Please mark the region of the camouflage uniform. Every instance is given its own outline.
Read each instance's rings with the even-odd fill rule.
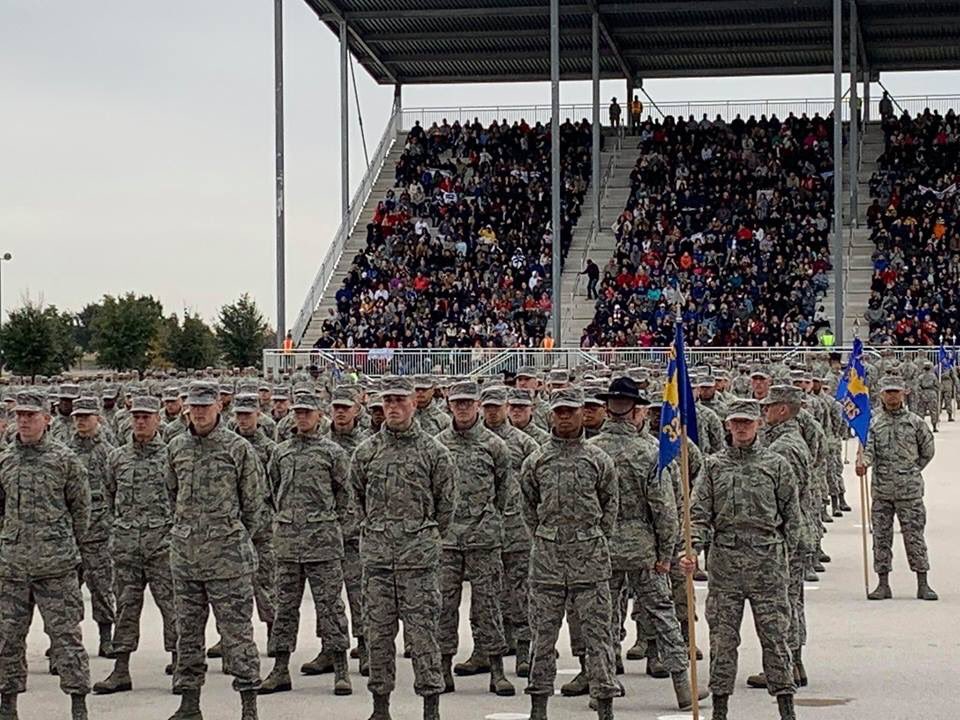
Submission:
[[[531,620],[533,636],[532,664],[526,694],[553,696],[556,673],[555,647],[567,600],[571,597],[581,620],[591,697],[601,699],[613,698],[620,693],[614,677],[614,658],[610,632],[612,612],[609,581],[611,572],[608,538],[613,534],[617,517],[619,491],[616,472],[611,458],[599,448],[585,442],[582,437],[568,440],[555,436],[524,462],[521,477],[525,520],[533,536],[530,567]],[[562,390],[555,393],[551,403],[582,404],[582,396],[578,390]]]
[[[724,429],[720,417],[707,405],[702,402],[698,401],[696,407],[697,428],[699,436],[699,445],[704,454],[710,455],[722,450],[725,444],[724,439]]]
[[[792,610],[788,597],[789,572],[788,559],[798,548],[802,522],[796,480],[788,462],[756,441],[751,447],[739,448],[729,446],[719,454],[706,458],[703,478],[694,488],[690,506],[695,549],[701,549],[705,530],[713,529],[708,597],[706,603],[706,617],[710,630],[711,659],[710,688],[715,695],[729,696],[733,693],[737,669],[737,656],[744,603],[749,599],[757,633],[763,650],[763,664],[770,695],[794,694],[793,663],[788,642]],[[760,412],[750,400],[731,403],[728,418],[749,416],[758,420]]]
[[[198,691],[205,679],[204,632],[209,609],[213,610],[222,639],[225,663],[234,677],[233,688],[241,692],[254,691],[260,686],[260,665],[251,622],[254,600],[253,577],[257,567],[256,553],[251,537],[257,534],[264,512],[262,477],[257,456],[250,444],[227,429],[222,418],[206,436],[200,436],[192,429],[179,435],[170,443],[168,485],[176,497],[174,525],[171,531],[171,557],[179,630],[177,663],[173,685],[180,690]],[[216,384],[199,381],[191,384],[189,404],[211,404],[218,398]]]
[[[351,477],[357,500],[357,512],[361,529],[361,560],[363,567],[363,624],[369,656],[370,676],[368,687],[376,696],[388,696],[395,686],[395,639],[401,619],[411,643],[415,693],[424,696],[439,695],[444,689],[437,636],[441,602],[440,584],[441,540],[451,525],[455,507],[455,464],[446,449],[415,422],[405,430],[392,430],[386,425],[357,448],[351,466]],[[410,382],[397,377],[383,388],[383,393],[413,394]]]
[[[888,574],[892,568],[893,520],[895,514],[899,520],[909,566],[913,572],[925,573],[930,570],[924,533],[926,512],[923,500],[924,486],[921,472],[934,457],[934,439],[923,419],[905,408],[893,412],[882,409],[872,417],[867,444],[863,452],[863,464],[874,468],[872,482],[872,508],[874,570],[879,574]]]
[[[427,434],[435,437],[451,426],[451,419],[435,402],[431,401],[431,403],[424,408],[418,408],[416,415],[416,419],[420,423],[421,427]]]
[[[934,431],[938,430],[941,400],[939,396],[941,383],[936,373],[926,364],[923,373],[919,375],[917,382],[919,390],[919,401],[917,405],[916,414],[923,418],[929,417]]]
[[[948,421],[952,422],[954,419],[954,402],[957,393],[958,375],[958,369],[955,365],[948,368],[942,368],[940,372],[940,388],[941,406],[947,413]]]
[[[83,645],[80,625],[83,615],[83,599],[77,580],[80,557],[77,540],[85,535],[90,521],[90,492],[84,469],[74,454],[45,433],[38,443],[26,445],[18,437],[0,453],[0,505],[3,511],[0,527],[0,694],[15,695],[26,691],[25,644],[35,605],[39,607],[45,630],[51,641],[51,659],[59,671],[61,690],[70,695],[86,695],[91,690],[88,657]],[[45,401],[40,393],[21,391],[17,397],[17,408],[40,411]]]

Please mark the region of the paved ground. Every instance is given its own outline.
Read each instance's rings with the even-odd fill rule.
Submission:
[[[819,585],[808,584],[807,607],[810,641],[804,654],[811,684],[798,695],[800,718],[880,718],[887,720],[954,717],[956,702],[953,692],[960,649],[960,624],[956,620],[960,606],[960,553],[956,520],[960,515],[960,494],[953,474],[960,459],[960,423],[944,423],[937,437],[937,456],[927,472],[928,539],[932,563],[931,582],[942,598],[937,604],[916,601],[914,577],[908,571],[899,535],[895,539],[894,601],[871,603],[864,599],[859,499],[852,464],[846,466],[848,501],[855,511],[832,525],[824,546],[833,559]],[[109,697],[90,697],[91,718],[167,718],[177,706],[177,699],[169,694],[169,679],[161,673],[167,659],[162,650],[159,614],[148,599],[143,622],[143,644],[131,661],[135,691]],[[261,717],[267,720],[298,720],[311,717],[365,720],[369,714],[369,696],[352,660],[354,696],[334,698],[331,677],[294,678],[295,691],[261,699]],[[459,720],[519,720],[526,717],[528,700],[524,695],[500,700],[486,692],[486,678],[458,679],[458,693],[442,697],[442,717]],[[66,697],[59,693],[56,679],[47,675],[43,652],[47,644],[38,617],[29,635],[29,692],[21,697],[21,718],[35,720],[68,716]],[[670,681],[644,677],[642,662],[627,662],[626,697],[615,702],[617,717],[654,718],[676,715]],[[760,669],[759,648],[748,611],[744,624],[739,687],[731,702],[732,718],[776,718],[776,705],[764,692],[745,688],[745,676]],[[207,720],[237,718],[239,701],[214,660],[201,702]],[[399,689],[393,699],[393,720],[419,719],[419,703],[413,694],[409,662],[399,659]],[[315,654],[318,641],[313,637],[312,606],[305,600],[300,646],[292,661],[295,667]],[[585,698],[551,700],[550,718],[591,718]],[[560,682],[566,682],[576,669],[565,634],[561,639]],[[102,679],[111,669],[111,661],[91,658],[93,680]],[[88,649],[95,650],[96,626],[89,620],[83,625]],[[707,680],[708,662],[699,663],[703,683]],[[262,625],[256,629],[261,648],[266,647]],[[704,621],[697,628],[706,647]],[[272,662],[263,657],[263,673],[268,672]],[[469,633],[460,645],[469,653]],[[465,599],[461,627],[469,608]],[[211,623],[207,638],[215,641]],[[698,591],[701,607],[706,590]],[[522,681],[511,675],[522,691]]]

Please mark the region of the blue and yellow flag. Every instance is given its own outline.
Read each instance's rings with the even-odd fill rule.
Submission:
[[[862,444],[866,446],[871,415],[871,407],[868,388],[866,382],[866,371],[862,361],[863,346],[859,338],[855,338],[853,347],[847,367],[838,385],[836,397],[841,403],[845,419],[860,440]]]
[[[954,365],[956,360],[955,355],[948,352],[945,347],[941,344],[938,351],[938,359],[939,365],[942,371],[950,370]]]
[[[698,438],[694,399],[686,364],[682,325],[677,322],[675,339],[670,351],[670,357],[667,369],[660,420],[659,457],[660,472],[681,454],[681,427],[685,427],[687,436],[694,443],[698,442]]]

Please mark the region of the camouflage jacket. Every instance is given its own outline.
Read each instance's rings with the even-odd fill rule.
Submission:
[[[503,552],[530,551],[530,534],[522,515],[522,501],[519,483],[520,473],[524,460],[538,449],[538,444],[531,436],[505,422],[496,427],[486,428],[505,442],[509,453],[511,481],[509,485],[509,493],[502,513],[503,519]]]
[[[733,378],[730,385],[730,390],[733,396],[743,398],[747,398],[751,396],[752,388],[751,378],[745,374],[740,374]]]
[[[825,496],[828,492],[827,442],[826,435],[815,417],[806,408],[802,408],[796,417],[803,438],[810,450],[812,459],[811,480],[811,488]]]
[[[133,440],[113,450],[108,457],[104,482],[104,495],[113,520],[112,541],[112,554],[116,562],[140,564],[152,558],[169,552],[170,539],[175,499],[166,482],[169,464],[168,448],[158,433],[152,440],[142,443]]]
[[[615,530],[619,504],[619,486],[613,462],[599,447],[589,444],[581,437],[570,440],[552,436],[551,440],[524,461],[521,473],[521,490],[523,494],[525,520],[533,535],[529,582],[559,585],[600,582],[610,579],[611,567],[608,540]]]
[[[261,492],[264,498],[264,513],[257,532],[253,537],[256,546],[270,540],[273,534],[276,503],[272,487],[267,477],[267,468],[278,444],[269,438],[262,427],[258,425],[253,434],[248,436],[234,429],[238,436],[248,441],[256,453],[259,463],[261,483]]]
[[[451,456],[443,445],[423,431],[419,424],[413,423],[407,430],[393,431],[385,425],[356,449],[351,466],[351,477],[361,529],[361,563],[368,567],[396,569],[440,569],[441,537],[446,535],[452,522],[456,505],[456,470]]]
[[[50,421],[48,431],[52,439],[63,444],[69,444],[70,439],[74,432],[74,425],[71,417],[58,414]]]
[[[715,454],[724,448],[724,428],[720,417],[709,407],[701,402],[697,402],[696,409],[697,428],[699,437],[699,446],[705,455]]]
[[[531,422],[549,435],[550,427],[550,413],[549,404],[538,397],[534,399],[534,408]]]
[[[658,471],[659,456],[657,447],[641,436],[633,424],[613,418],[605,423],[605,432],[587,443],[600,448],[613,460],[619,484],[619,509],[616,527],[609,539],[612,566],[614,570],[652,569],[656,562],[667,562],[673,560],[678,530],[676,500],[670,477],[662,477]]]
[[[438,439],[457,461],[456,492],[458,502],[452,523],[442,538],[443,548],[463,550],[502,547],[503,538],[502,515],[517,480],[512,471],[510,454],[505,442],[485,427],[479,416],[470,428],[461,431],[452,426],[440,433]]]
[[[274,439],[278,443],[288,440],[296,434],[296,418],[295,414],[292,410],[278,422],[276,426],[276,435]],[[331,424],[330,419],[325,416],[321,416],[318,430],[320,434],[324,434],[328,431]]]
[[[723,425],[726,413],[726,408],[727,404],[721,394],[717,392],[712,399],[698,399],[697,404],[708,408],[716,414],[721,423],[721,442],[718,451],[723,448],[724,444],[722,439],[725,432]]]
[[[550,440],[551,436],[549,432],[543,429],[532,420],[524,427],[517,429],[531,437],[538,445],[542,445]]]
[[[261,471],[255,451],[249,443],[226,428],[220,418],[216,427],[204,437],[198,436],[192,428],[174,438],[169,445],[168,487],[176,494],[175,523],[171,531],[171,564],[174,576],[194,580],[229,579],[251,574],[256,570],[257,563],[252,540],[263,520],[265,501],[263,496]]]
[[[799,547],[801,553],[811,552],[816,548],[819,537],[820,508],[814,501],[810,488],[812,463],[810,451],[801,434],[799,426],[795,418],[774,426],[766,426],[761,430],[760,441],[762,445],[784,458],[792,469],[796,477],[801,519]]]
[[[423,409],[418,409],[416,413],[416,417],[422,429],[430,435],[435,437],[444,431],[450,428],[452,423],[451,419],[441,408],[436,402],[432,402]]]
[[[3,513],[0,525],[0,576],[21,580],[54,577],[75,571],[80,562],[77,538],[85,536],[90,520],[90,491],[83,466],[74,453],[45,434],[37,444],[25,445],[17,437],[0,454],[0,507]]]
[[[370,431],[364,429],[360,426],[358,417],[358,422],[351,431],[341,433],[336,431],[332,423],[327,431],[329,439],[342,448],[346,453],[348,458],[352,458],[354,452],[359,445],[371,435]],[[351,503],[350,509],[351,517],[348,522],[344,523],[344,542],[358,542],[360,533],[359,522],[355,515],[356,511],[356,503]]]
[[[74,431],[66,444],[78,457],[84,466],[91,495],[91,518],[86,534],[78,539],[82,542],[101,542],[109,540],[112,524],[112,520],[104,491],[104,482],[108,457],[113,449],[107,441],[103,429],[99,428],[92,438],[84,438]]]
[[[868,441],[863,453],[863,463],[874,468],[872,480],[872,496],[877,499],[892,500],[904,500],[922,498],[924,493],[922,471],[934,457],[934,439],[932,433],[923,419],[905,408],[892,412],[882,409],[871,418]]]
[[[706,458],[703,478],[694,488],[691,503],[691,520],[695,547],[699,552],[709,529],[713,530],[712,542],[714,546],[750,551],[768,552],[772,546],[785,546],[787,553],[794,553],[800,541],[803,521],[800,509],[796,478],[788,462],[775,452],[755,444],[748,448],[727,447],[719,454]]]
[[[276,436],[276,426],[277,424],[269,414],[261,412],[258,417],[257,428],[263,432],[267,439],[272,441]],[[231,415],[226,424],[228,429],[236,431],[237,425],[236,414]]]
[[[934,399],[939,395],[940,381],[936,372],[932,371],[924,371],[919,377],[918,383],[920,392],[924,399]]]
[[[164,441],[169,444],[173,439],[187,431],[189,427],[189,418],[187,414],[182,414],[178,420],[162,425],[160,432]]]
[[[303,563],[343,559],[343,526],[351,523],[353,498],[349,480],[350,458],[342,448],[318,432],[307,434],[298,434],[277,446],[268,468],[268,474],[277,504],[276,523],[274,542],[277,558],[282,561]]]

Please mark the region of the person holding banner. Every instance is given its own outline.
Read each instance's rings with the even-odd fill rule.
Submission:
[[[936,601],[938,597],[928,584],[929,561],[924,534],[926,511],[923,499],[924,489],[922,471],[934,457],[934,438],[923,419],[905,408],[904,403],[905,386],[901,377],[890,375],[881,380],[881,408],[870,424],[868,440],[856,465],[857,476],[864,477],[869,467],[874,467],[872,487],[872,511],[874,568],[879,580],[878,587],[867,596],[872,600],[884,600],[893,597],[888,578],[892,568],[893,520],[895,514],[899,520],[910,570],[917,574],[917,599]]]

